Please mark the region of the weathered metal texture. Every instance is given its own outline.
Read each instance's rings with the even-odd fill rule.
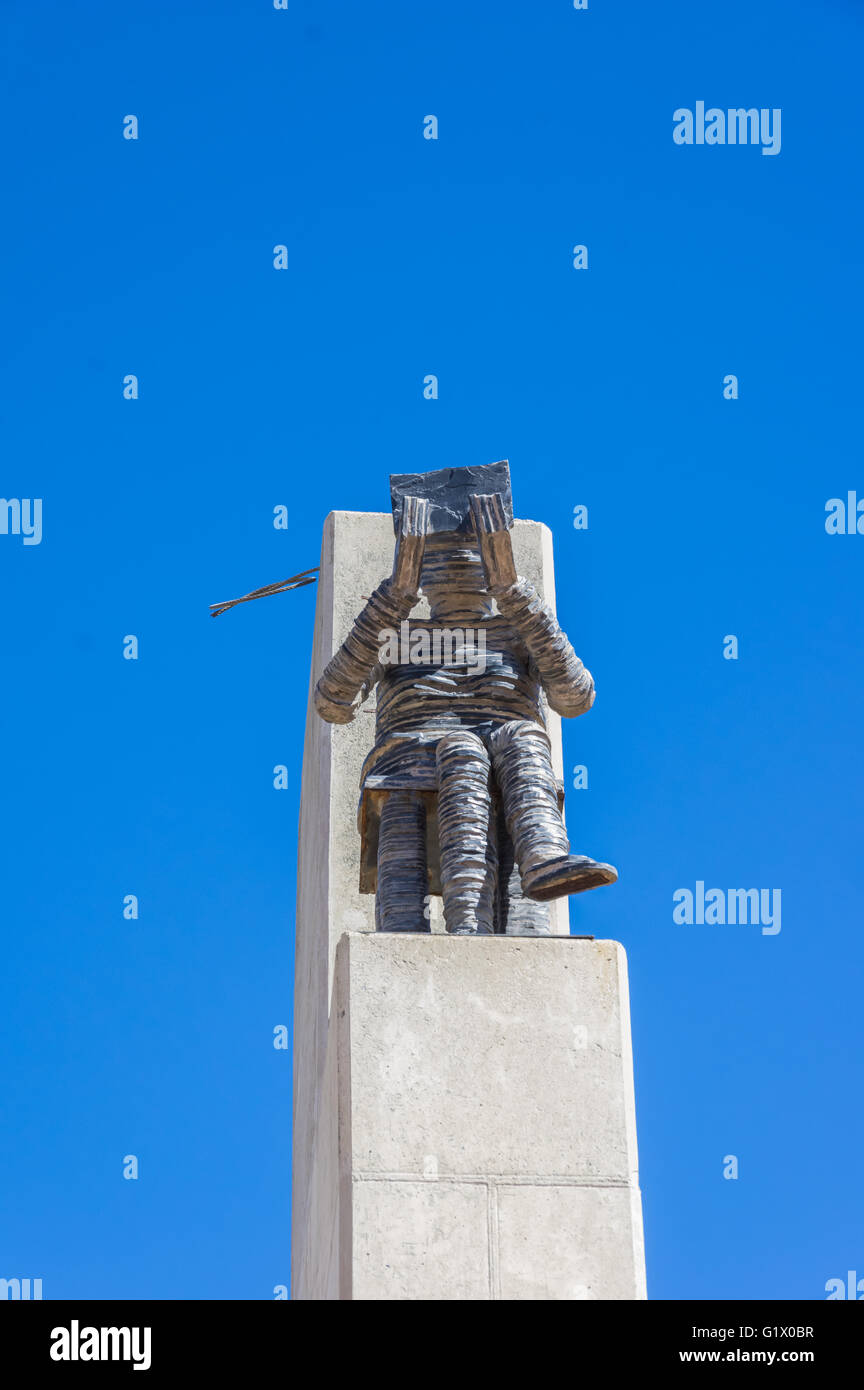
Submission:
[[[321,717],[331,723],[347,723],[353,719],[357,709],[374,686],[379,676],[378,657],[381,641],[379,634],[387,627],[397,627],[407,617],[416,601],[416,596],[395,594],[391,581],[386,578],[370,597],[355,622],[349,635],[318,681],[314,695],[316,709]]]
[[[487,465],[436,470],[424,473],[412,473],[390,476],[391,504],[396,535],[400,532],[405,498],[417,497],[429,501],[429,510],[426,534],[462,532],[475,533],[471,503],[472,495],[491,492],[501,496],[507,526],[513,526],[513,512],[509,463],[505,460]]]
[[[495,776],[500,789],[507,829],[513,843],[515,857],[523,877],[531,870],[549,861],[568,856],[570,847],[559,808],[556,784],[551,762],[551,747],[545,729],[528,721],[511,721],[494,730],[489,739]]]
[[[391,478],[397,545],[393,574],[374,591],[319,681],[314,698],[319,715],[334,722],[348,722],[374,686],[377,696],[375,743],[363,765],[358,821],[363,843],[360,891],[377,891],[376,918],[379,930],[428,931],[425,895],[441,891],[447,931],[460,934],[548,931],[549,915],[541,902],[615,881],[615,869],[582,856],[571,856],[561,813],[561,786],[553,772],[544,714],[544,694],[554,712],[570,718],[592,707],[594,682],[532,583],[516,574],[510,541],[509,469],[500,465]],[[430,619],[407,622],[420,590],[429,601]],[[385,663],[382,644],[388,632],[399,636],[399,659]]]
[[[379,836],[382,807],[393,790],[404,789],[412,790],[424,802],[426,810],[427,864],[428,893],[440,896],[442,892],[440,872],[438,824],[438,780],[436,769],[426,782],[420,783],[417,778],[395,772],[391,776],[377,778],[374,774],[365,779],[358,808],[357,823],[361,841],[359,890],[365,894],[376,893]],[[493,777],[490,786],[495,821],[494,830],[498,844],[499,861],[502,867],[506,859],[512,869],[514,855],[497,784]],[[564,790],[562,779],[555,777],[555,783],[558,806],[563,816]],[[501,892],[506,899],[515,897],[511,887],[505,892],[505,880],[501,878]]]
[[[495,803],[495,829],[498,848],[498,896],[496,908],[496,932],[510,935],[543,936],[552,934],[551,912],[547,903],[533,900],[525,895],[522,887],[520,870],[516,861],[512,839],[507,829],[505,815],[499,801]],[[563,804],[563,789],[559,800]]]
[[[427,892],[425,806],[423,800],[410,791],[397,791],[389,793],[382,807],[378,855],[379,869],[379,890],[376,896],[376,929],[382,931],[431,931],[428,916],[424,909]]]
[[[492,801],[490,791],[490,757],[480,738],[468,729],[459,729],[446,734],[437,744],[436,753],[439,780],[438,819],[441,882],[446,931],[456,934],[494,934],[497,891],[497,846],[492,824]]]
[[[529,581],[519,578],[513,586],[495,595],[499,610],[517,631],[527,651],[535,673],[553,710],[567,718],[576,717],[592,707],[595,696],[593,678],[576,654],[552,612]]]

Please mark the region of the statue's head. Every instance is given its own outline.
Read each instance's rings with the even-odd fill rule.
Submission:
[[[428,599],[432,616],[436,621],[456,623],[491,616],[493,612],[492,599],[489,594],[470,505],[471,494],[501,494],[509,526],[513,524],[512,496],[508,461],[504,460],[484,466],[453,468],[390,476],[391,500],[395,534],[399,535],[405,496],[425,497],[430,504],[421,581],[422,592]]]

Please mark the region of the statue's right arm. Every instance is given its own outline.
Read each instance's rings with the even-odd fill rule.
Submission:
[[[425,498],[409,497],[404,500],[402,520],[392,575],[383,581],[370,597],[343,644],[328,665],[317,684],[314,696],[316,710],[323,719],[332,723],[349,723],[370,692],[380,672],[376,672],[381,646],[387,639],[386,629],[398,633],[401,622],[406,619],[417,602],[429,507]]]
[[[398,631],[400,623],[407,617],[417,601],[416,595],[403,593],[395,588],[392,578],[387,578],[378,586],[355,621],[347,637],[324,671],[315,688],[314,703],[319,716],[330,723],[349,723],[375,684],[370,678],[379,662],[380,649],[386,638],[385,629]]]

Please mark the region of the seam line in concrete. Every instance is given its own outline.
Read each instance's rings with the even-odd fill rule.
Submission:
[[[515,1186],[566,1186],[596,1188],[610,1188],[639,1191],[638,1183],[624,1179],[604,1178],[581,1178],[565,1175],[483,1174],[439,1171],[433,1180],[422,1172],[415,1171],[403,1172],[369,1172],[354,1170],[353,1181],[376,1182],[416,1182],[426,1184],[433,1182],[458,1182],[478,1185]]]
[[[497,1198],[497,1184],[491,1180],[487,1185],[487,1203],[489,1238],[489,1269],[490,1299],[494,1301],[500,1300],[501,1296],[500,1286],[499,1249],[498,1211]]]

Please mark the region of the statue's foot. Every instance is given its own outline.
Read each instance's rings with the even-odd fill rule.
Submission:
[[[522,876],[522,889],[527,897],[536,901],[546,901],[614,883],[618,877],[617,871],[612,865],[598,862],[586,856],[570,855],[537,866]]]

